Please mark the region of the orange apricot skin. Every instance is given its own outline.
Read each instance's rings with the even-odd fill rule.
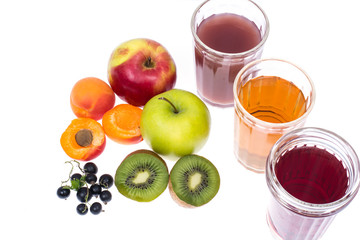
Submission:
[[[70,96],[70,102],[71,108],[75,115],[79,118],[91,118],[95,120],[100,120],[104,114],[104,113],[114,107],[115,103],[115,94],[111,88],[107,83],[100,79],[93,77],[88,77],[80,80],[73,86]]]
[[[112,140],[118,143],[128,145],[139,143],[143,140],[140,130],[140,121],[142,110],[141,108],[128,104],[119,104],[112,109],[105,113],[102,119],[102,123],[106,136]]]
[[[70,157],[74,159],[84,161],[88,161],[93,159],[97,157],[104,151],[106,144],[106,138],[105,133],[100,123],[90,118],[78,118],[74,119],[63,133],[60,140],[61,145],[65,153]],[[92,132],[93,136],[93,140],[91,144],[87,147],[83,147],[78,144],[75,139],[75,134],[82,129],[88,129]]]

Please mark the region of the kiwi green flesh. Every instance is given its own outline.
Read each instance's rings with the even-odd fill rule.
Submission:
[[[203,157],[194,154],[192,155],[187,155],[179,159],[173,167],[170,174],[170,178],[172,189],[175,193],[178,198],[184,202],[193,206],[199,206],[203,205],[207,203],[214,198],[218,191],[220,186],[220,177],[218,172],[216,168],[210,161]]]
[[[153,200],[159,196],[166,189],[169,179],[168,169],[163,159],[153,152],[146,150],[140,150],[142,151],[137,151],[130,154],[124,159],[117,169],[115,176],[115,184],[119,192],[126,197],[141,202],[148,202]]]

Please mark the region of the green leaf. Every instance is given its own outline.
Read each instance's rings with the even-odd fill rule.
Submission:
[[[81,180],[77,179],[71,180],[71,188],[77,191],[83,186],[85,185],[85,176],[83,176],[79,179]]]

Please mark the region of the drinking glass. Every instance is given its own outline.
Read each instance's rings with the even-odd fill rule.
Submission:
[[[247,168],[255,172],[264,173],[265,167],[266,159],[273,144],[284,134],[292,130],[303,126],[307,118],[313,107],[315,99],[315,91],[313,83],[309,76],[299,67],[287,61],[278,59],[260,59],[252,62],[245,66],[238,74],[235,80],[233,90],[235,106],[234,131],[234,150],[237,160]]]
[[[359,161],[355,152],[348,142],[336,134],[327,130],[319,128],[302,128],[290,132],[278,140],[271,150],[267,160],[266,169],[266,182],[271,194],[267,214],[268,224],[276,239],[297,240],[311,240],[319,239],[324,233],[336,215],[348,205],[356,195],[359,189],[360,178]]]
[[[192,16],[191,23],[191,29],[194,41],[194,49],[196,80],[198,94],[207,102],[213,105],[223,107],[233,106],[233,97],[232,90],[235,77],[241,68],[248,63],[261,57],[264,45],[269,33],[269,22],[267,17],[263,10],[251,0],[209,0],[204,2],[196,8]],[[233,48],[233,43],[240,47],[244,38],[249,38],[249,48],[244,48],[245,50],[238,48]],[[208,26],[215,23],[223,23],[222,27],[215,29]],[[255,35],[258,36],[258,42],[250,44],[251,40],[248,36],[253,36],[255,40]],[[236,29],[247,27],[242,33],[235,29],[228,29],[236,26],[240,26]],[[208,41],[216,41],[216,45],[210,45]],[[203,29],[201,37],[199,34],[199,29]],[[240,36],[241,40],[234,40]],[[226,50],[222,49],[227,46]]]

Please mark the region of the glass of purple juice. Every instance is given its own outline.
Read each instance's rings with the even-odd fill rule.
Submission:
[[[271,150],[266,163],[266,181],[271,194],[267,214],[268,224],[276,239],[299,240],[319,239],[324,233],[336,215],[350,203],[359,190],[360,178],[360,169],[358,157],[352,147],[341,137],[330,131],[318,128],[301,128],[286,134],[277,141]]]
[[[194,41],[194,50],[195,66],[197,90],[200,96],[207,102],[213,105],[224,107],[233,106],[234,102],[233,97],[233,84],[236,76],[243,66],[252,61],[260,58],[263,50],[264,45],[269,33],[269,22],[267,17],[263,10],[256,4],[250,0],[207,0],[195,9],[191,21],[191,29]]]

